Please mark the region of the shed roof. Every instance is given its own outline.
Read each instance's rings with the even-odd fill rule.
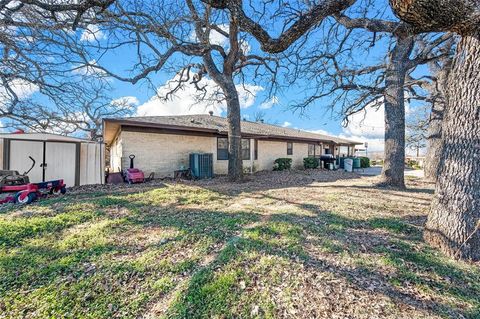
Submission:
[[[75,142],[92,143],[96,142],[79,138],[60,135],[49,133],[1,133],[0,138],[13,139],[29,140],[42,141],[47,141],[70,142]]]
[[[182,130],[217,133],[226,135],[228,131],[228,124],[227,119],[223,117],[202,114],[200,115],[155,116],[137,117],[131,117],[112,119],[104,119],[105,124],[104,140],[108,145],[114,137],[114,133],[107,131],[108,122],[123,125],[128,125],[144,127],[152,127],[165,128],[175,130]],[[364,144],[360,142],[327,135],[314,133],[302,130],[282,127],[258,122],[241,121],[241,132],[246,135],[271,138],[295,139],[328,142],[332,142],[341,145],[353,145]]]

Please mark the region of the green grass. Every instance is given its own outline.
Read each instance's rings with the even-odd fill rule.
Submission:
[[[351,198],[345,187],[300,188],[287,194],[281,189],[249,192],[248,187],[231,195],[218,187],[205,188],[183,185],[169,185],[160,188],[129,193],[96,193],[50,199],[31,206],[10,208],[0,216],[0,318],[136,318],[143,316],[174,318],[240,318],[318,317],[330,312],[352,317],[364,318],[375,317],[396,318],[405,314],[407,303],[409,317],[480,318],[480,270],[474,265],[450,260],[423,243],[421,227],[410,222],[414,213],[422,217],[423,201],[428,201],[430,195],[425,191],[397,193],[369,188],[359,188]],[[420,199],[406,204],[403,212],[396,204],[399,199],[413,194]],[[361,306],[347,301],[351,296],[365,301]]]

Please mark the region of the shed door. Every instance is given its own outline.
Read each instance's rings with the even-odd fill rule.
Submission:
[[[22,174],[31,168],[32,162],[29,158],[30,155],[36,162],[35,166],[28,175],[31,182],[35,183],[42,182],[43,175],[43,171],[41,165],[43,162],[43,142],[37,141],[16,140],[12,140],[10,143],[9,168],[11,170],[15,170]]]
[[[76,167],[76,144],[72,143],[52,142],[46,142],[45,155],[45,181],[59,179],[63,179],[66,185],[70,187],[75,185]]]

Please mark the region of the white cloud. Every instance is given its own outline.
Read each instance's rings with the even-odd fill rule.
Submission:
[[[348,117],[348,126],[344,130],[345,135],[360,136],[370,138],[383,138],[385,133],[384,111],[384,107],[382,104],[378,109],[372,106],[368,106],[362,111]]]
[[[81,36],[80,40],[83,41],[90,42],[102,40],[106,38],[105,34],[101,31],[97,25],[88,25],[81,35]]]
[[[215,30],[211,30],[210,33],[210,40],[211,44],[219,45],[220,46],[224,47],[228,46],[228,38],[226,37],[221,33]],[[218,28],[227,33],[229,32],[229,26],[227,25],[219,25]]]
[[[220,32],[216,30],[212,29],[210,32],[210,43],[213,44],[218,45],[222,47],[228,51],[229,47],[229,39]],[[251,51],[251,46],[247,41],[243,39],[239,39],[240,48],[245,55]],[[224,32],[228,34],[229,30],[229,24],[221,24],[216,26]],[[196,35],[194,30],[189,37],[193,41],[198,41]]]
[[[368,151],[379,152],[384,151],[385,121],[385,110],[383,102],[379,100],[380,106],[369,105],[364,110],[349,117],[349,123],[343,130],[342,137],[358,141],[368,142]],[[408,115],[411,111],[410,104],[405,103],[405,110]]]
[[[287,121],[285,121],[282,125],[282,127],[286,127],[284,128],[289,127],[293,124]]]
[[[27,98],[29,97],[39,90],[39,87],[36,85],[21,79],[15,79],[10,83],[10,87],[20,99]],[[6,91],[3,85],[0,89],[1,91],[2,89],[2,93]]]
[[[128,108],[139,105],[139,99],[133,96],[124,96],[126,97],[122,97],[112,100],[111,103],[114,106]]]
[[[371,152],[383,152],[384,150],[384,139],[383,137],[379,138],[369,138],[371,137],[352,135],[340,134],[339,137],[351,140],[358,142],[368,143],[368,151]],[[364,148],[365,144],[361,145],[357,145],[358,148]]]
[[[339,137],[359,142],[368,143],[368,152],[384,152],[384,136],[385,132],[384,115],[384,108],[383,104],[379,107],[367,106],[364,111],[351,115],[348,119],[348,125],[343,128],[343,132],[337,136]],[[310,132],[335,136],[327,131],[319,129],[320,130],[310,131]],[[363,149],[364,145],[363,145],[356,146]]]
[[[277,96],[272,96],[270,99],[260,104],[259,108],[262,109],[269,109],[273,107],[273,106],[278,104],[279,102],[279,100]]]
[[[150,100],[138,107],[137,112],[138,116],[184,115],[191,114],[205,114],[212,110],[215,115],[220,115],[228,109],[219,88],[213,80],[205,78],[199,83],[199,87],[206,87],[207,93],[204,97],[204,92],[197,90],[194,85],[188,83],[166,100],[164,98],[177,83],[172,80],[168,81],[165,85],[161,86],[157,89],[157,95],[153,96]],[[240,102],[242,108],[247,108],[252,106],[255,102],[257,94],[264,89],[259,86],[246,84],[237,86]]]
[[[72,73],[84,76],[93,76],[91,75],[100,76],[106,76],[107,74],[106,72],[96,67],[94,67],[98,65],[96,60],[90,60],[86,65],[82,65],[80,64],[76,65],[72,71]]]
[[[39,91],[39,87],[36,85],[26,81],[22,79],[15,79],[10,82],[10,88],[14,93],[20,100],[27,99],[35,93]],[[0,108],[5,106],[12,101],[14,97],[4,86],[0,86]]]
[[[360,142],[368,142],[368,152],[380,152],[384,151],[384,142],[385,128],[384,115],[385,113],[383,103],[379,106],[369,105],[362,111],[348,117],[348,125],[343,129],[343,133],[338,136]]]
[[[319,129],[317,130],[311,130],[307,131],[312,133],[324,135],[334,136],[336,136],[332,134],[325,130]]]
[[[240,103],[242,108],[248,108],[252,106],[255,102],[258,93],[264,90],[264,88],[260,86],[248,84],[243,84],[245,85],[237,85],[236,87],[238,92]]]

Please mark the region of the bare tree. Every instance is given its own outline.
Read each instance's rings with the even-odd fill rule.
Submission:
[[[476,260],[480,259],[480,235],[479,230],[480,198],[480,149],[479,145],[480,127],[478,101],[480,97],[480,90],[476,89],[480,80],[480,61],[478,48],[480,48],[480,8],[477,0],[390,0],[391,5],[398,16],[412,28],[410,34],[418,34],[426,32],[456,32],[462,36],[449,78],[446,92],[447,105],[443,126],[443,152],[439,169],[435,198],[427,226],[426,238],[432,245],[440,248],[448,254]],[[270,36],[266,28],[246,15],[241,0],[212,0],[207,1],[216,7],[229,10],[231,14],[236,16],[242,28],[253,35],[262,44],[262,49],[268,52],[282,52],[312,28],[321,22],[329,15],[338,14],[352,5],[355,1],[323,1],[313,6],[312,11],[298,11],[301,17],[290,24],[291,28],[286,28],[276,39]],[[404,50],[400,50],[392,59],[398,59],[399,55],[405,54]],[[393,87],[403,87],[398,83],[393,83]]]
[[[0,2],[0,48],[2,53],[0,60],[0,117],[12,116],[17,117],[24,115],[29,116],[28,108],[45,108],[45,104],[36,103],[28,99],[34,93],[41,94],[43,99],[53,99],[60,100],[65,94],[78,87],[77,81],[71,71],[71,64],[72,58],[62,47],[58,42],[62,33],[74,32],[81,18],[87,15],[92,16],[104,9],[114,1],[112,0],[82,0],[74,2],[33,0],[6,0]]]
[[[476,0],[403,0],[390,0],[390,4],[399,17],[424,32],[434,32],[449,31],[458,33],[461,37],[447,82],[446,94],[447,100],[442,129],[443,138],[442,155],[439,168],[435,194],[430,214],[426,225],[425,238],[432,246],[437,247],[449,255],[466,259],[480,260],[480,117],[480,86],[480,3]]]
[[[275,57],[252,53],[246,34],[241,32],[238,21],[235,17],[222,10],[218,10],[200,1],[186,0],[151,2],[146,0],[117,3],[102,14],[84,23],[95,24],[101,27],[104,32],[108,33],[109,43],[98,43],[90,44],[90,52],[96,52],[97,56],[85,55],[79,63],[85,67],[92,68],[116,79],[134,84],[144,80],[153,85],[152,77],[160,70],[177,74],[170,84],[174,83],[167,94],[160,98],[168,98],[186,85],[194,85],[203,99],[223,100],[227,106],[229,156],[228,173],[231,180],[241,180],[243,174],[241,152],[240,102],[237,87],[244,84],[246,79],[261,82],[266,76],[272,88],[275,84],[278,65]],[[102,56],[116,49],[125,47],[134,48],[137,53],[136,60],[128,72],[115,72],[104,64]],[[207,87],[202,80],[207,76],[212,79],[218,87]],[[73,40],[70,44],[70,49],[80,44]],[[86,51],[84,47],[78,47],[77,53]]]
[[[46,132],[55,133],[66,135],[74,134],[84,136],[91,140],[102,141],[102,122],[103,118],[123,117],[134,115],[136,106],[135,101],[128,97],[113,99],[107,92],[111,91],[111,85],[108,81],[89,76],[85,76],[80,85],[84,90],[74,90],[67,96],[63,96],[53,108],[38,107],[34,108],[30,107],[26,109],[22,107],[18,107],[15,115],[10,115],[2,122],[7,127],[25,129],[36,132]]]
[[[425,148],[427,145],[428,134],[428,130],[430,125],[430,118],[431,106],[428,104],[426,104],[416,108],[407,115],[406,122],[406,147],[416,152],[416,157],[420,157],[420,150]]]
[[[235,17],[240,28],[244,31],[252,35],[261,45],[262,50],[269,53],[280,53],[286,51],[313,28],[321,24],[325,19],[334,14],[337,14],[348,8],[356,2],[356,0],[327,0],[318,2],[304,1],[284,1],[282,0],[277,3],[270,1],[265,1],[260,5],[250,2],[248,4],[249,11],[254,13],[250,16],[244,9],[244,0],[201,0],[215,8],[228,10],[231,15]],[[283,32],[274,37],[269,33],[269,29],[274,25]],[[266,6],[273,3],[275,7],[274,13],[269,15],[271,19],[268,19]],[[278,17],[283,17],[283,21],[276,21]]]
[[[417,30],[408,23],[367,17],[368,7],[360,10],[363,14],[358,18],[351,18],[342,12],[357,2],[336,0],[316,2],[301,2],[285,3],[281,1],[275,11],[274,19],[279,16],[286,17],[290,23],[284,26],[281,33],[275,38],[269,35],[271,27],[265,18],[267,9],[251,9],[246,13],[244,1],[238,0],[205,1],[216,7],[229,10],[231,14],[237,17],[240,27],[254,36],[265,52],[276,53],[289,51],[287,55],[297,55],[300,51],[305,49],[301,40],[306,41],[307,34],[330,16],[334,16],[338,23],[348,29],[345,38],[352,34],[351,30],[358,29],[371,32],[374,46],[378,34],[387,34],[393,38],[387,61],[374,66],[355,68],[340,68],[335,58],[346,51],[359,52],[353,49],[360,45],[359,41],[354,41],[350,50],[346,50],[344,39],[338,40],[338,50],[329,54],[313,54],[309,57],[323,65],[327,60],[332,62],[329,67],[322,66],[322,72],[331,72],[334,79],[327,79],[343,92],[336,96],[335,101],[345,104],[346,100],[340,101],[350,92],[355,90],[364,92],[348,107],[344,108],[343,113],[347,116],[369,105],[381,103],[385,105],[385,117],[386,129],[385,136],[386,160],[382,175],[382,185],[404,188],[405,128],[405,90],[423,82],[419,79],[413,79],[411,73],[418,65],[426,63],[437,57],[436,48],[446,41],[446,37],[440,36],[430,39],[429,45],[415,46],[416,40],[426,41],[417,36]],[[327,89],[322,93],[313,95],[304,105],[334,93]],[[355,83],[355,79],[376,76],[369,86],[360,81]],[[322,37],[331,42],[338,34],[326,32]],[[371,1],[362,2],[359,6],[371,6]],[[307,65],[311,72],[311,61]],[[416,51],[417,54],[412,58],[411,54]],[[249,8],[257,8],[250,3]]]
[[[435,181],[438,175],[438,170],[442,153],[442,125],[446,103],[446,98],[445,94],[448,76],[452,67],[453,57],[453,52],[438,60],[432,62],[428,64],[432,75],[432,83],[427,88],[430,97],[429,101],[431,104],[431,111],[429,119],[427,135],[427,151],[424,172],[425,170],[425,177]]]
[[[348,122],[348,117],[367,108],[385,107],[385,159],[380,186],[404,188],[405,136],[405,101],[415,99],[427,99],[418,89],[430,82],[429,78],[413,78],[413,72],[419,65],[429,63],[445,55],[445,49],[452,40],[450,34],[443,34],[432,36],[417,36],[414,29],[406,23],[378,18],[371,18],[370,7],[363,10],[352,10],[355,17],[348,16],[346,12],[334,15],[336,23],[325,24],[321,43],[306,55],[305,67],[302,73],[308,74],[308,78],[317,83],[316,87],[308,93],[308,98],[298,106],[304,107],[324,98],[332,99],[334,106],[338,106]],[[359,60],[368,60],[372,48],[388,44],[388,49],[384,58],[373,65]]]

